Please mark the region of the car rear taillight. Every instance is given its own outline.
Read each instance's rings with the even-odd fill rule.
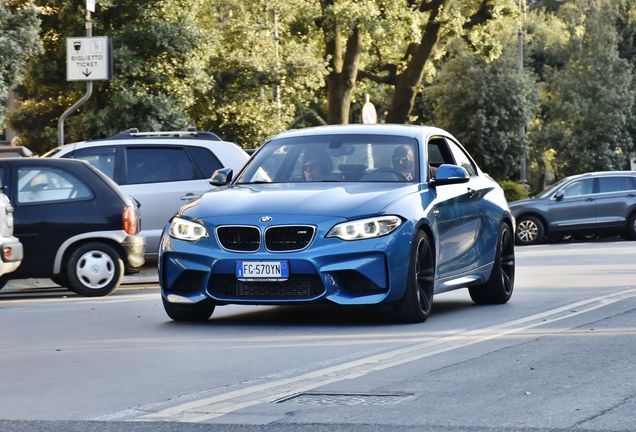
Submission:
[[[2,251],[4,260],[7,261],[11,259],[12,257],[12,248],[9,246],[5,246]]]
[[[138,223],[138,219],[136,211],[133,207],[125,207],[123,215],[123,226],[126,233],[130,235],[134,235],[138,233],[139,227]]]

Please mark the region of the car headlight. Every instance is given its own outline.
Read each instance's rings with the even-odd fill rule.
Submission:
[[[336,225],[328,232],[327,237],[336,237],[347,241],[373,238],[383,236],[388,234],[395,230],[402,222],[401,218],[397,216],[382,216],[345,222]]]
[[[204,237],[208,237],[208,233],[206,229],[202,224],[188,220],[174,217],[171,223],[169,232],[171,237],[182,240],[191,241],[196,241]]]

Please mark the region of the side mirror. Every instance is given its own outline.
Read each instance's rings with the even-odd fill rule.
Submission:
[[[222,186],[226,185],[231,182],[233,175],[233,170],[230,168],[223,168],[215,171],[212,175],[209,181],[211,185],[216,186]]]
[[[444,185],[465,183],[469,181],[470,177],[467,171],[462,167],[455,165],[447,164],[443,164],[438,167],[434,178],[430,182],[432,186],[440,186]]]
[[[558,191],[554,196],[554,197],[556,201],[560,201],[564,198],[564,194],[563,191]]]

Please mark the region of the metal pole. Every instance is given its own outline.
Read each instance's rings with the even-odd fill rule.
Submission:
[[[64,144],[64,123],[67,118],[76,110],[81,106],[89,99],[92,94],[93,90],[93,81],[87,81],[86,86],[86,92],[83,97],[73,104],[71,107],[64,111],[58,122],[58,141],[60,146]],[[86,16],[86,37],[92,37],[92,29],[91,12],[87,9]]]
[[[520,182],[524,184],[528,184],[527,177],[526,157],[525,132],[525,124],[521,124],[519,131],[519,135],[521,147],[520,172]],[[524,71],[523,50],[523,29],[521,24],[518,30],[518,42],[519,70],[520,76],[523,76]],[[522,5],[523,0],[519,0],[518,3],[522,14],[523,14]]]
[[[274,87],[274,97],[277,111],[277,115],[280,115],[281,103],[280,96],[279,73],[279,44],[278,21],[277,14],[275,9],[273,13],[274,27],[274,34],[273,32],[274,39],[275,55],[276,79],[276,83]]]

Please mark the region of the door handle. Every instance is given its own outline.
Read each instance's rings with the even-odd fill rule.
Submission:
[[[468,198],[473,198],[475,196],[476,192],[475,190],[469,187],[467,189],[467,194]]]
[[[594,198],[588,198],[584,201],[589,202],[595,201],[594,200]]]
[[[198,197],[197,196],[197,195],[193,193],[188,193],[184,195],[180,198],[180,199],[184,201],[190,201]]]

